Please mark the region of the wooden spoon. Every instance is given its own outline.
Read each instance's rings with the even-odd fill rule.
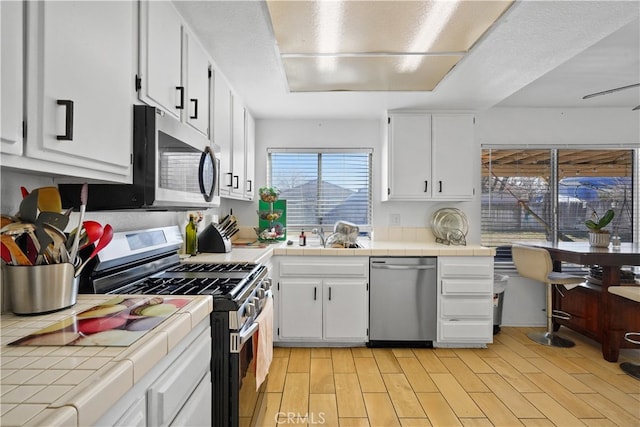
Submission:
[[[15,265],[32,265],[32,264],[24,253],[20,248],[15,242],[12,237],[6,234],[0,236],[1,241],[6,247],[9,251],[13,260]]]

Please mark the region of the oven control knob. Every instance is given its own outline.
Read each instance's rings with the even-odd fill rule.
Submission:
[[[267,290],[271,289],[272,285],[272,279],[270,278],[265,278],[262,283],[265,290]]]
[[[257,289],[256,294],[258,299],[264,299],[265,295],[266,292],[264,288],[261,287]]]
[[[256,312],[256,308],[254,304],[252,303],[247,303],[245,306],[245,314],[249,317],[255,316]]]

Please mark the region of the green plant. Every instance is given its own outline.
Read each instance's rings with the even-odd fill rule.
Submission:
[[[600,218],[594,210],[591,216],[591,218],[584,223],[591,232],[602,233],[609,232],[606,230],[601,230],[605,227],[612,221],[615,215],[613,209],[609,209]]]

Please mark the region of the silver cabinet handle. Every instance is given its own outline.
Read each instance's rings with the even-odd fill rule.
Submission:
[[[409,265],[395,264],[391,265],[383,264],[372,264],[370,268],[378,269],[401,270],[428,270],[435,269],[437,265]]]

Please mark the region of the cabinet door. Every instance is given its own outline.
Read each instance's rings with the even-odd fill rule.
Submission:
[[[432,178],[433,182],[432,195],[434,199],[452,199],[459,200],[473,197],[474,164],[477,160],[474,149],[474,115],[462,114],[433,114],[432,119],[432,151],[433,155],[432,170]]]
[[[182,21],[181,17],[171,2],[165,1],[140,1],[140,68],[141,88],[139,94],[139,100],[162,109],[176,118],[180,118],[180,112],[184,107],[186,102],[184,90],[181,81],[181,53]]]
[[[0,111],[0,151],[8,154],[22,155],[23,149],[22,141],[23,103],[23,49],[24,45],[23,32],[23,2],[15,1],[2,1],[0,5],[0,29],[1,33],[0,46],[0,67],[0,85],[1,100]]]
[[[220,151],[220,192],[221,196],[229,196],[233,183],[231,141],[232,133],[231,116],[232,100],[230,88],[222,74],[216,71],[213,76],[214,80],[214,118],[213,141]]]
[[[254,186],[255,182],[255,121],[252,115],[246,110],[246,133],[245,164],[245,192],[244,190],[245,199],[253,200],[255,192]]]
[[[389,184],[388,195],[390,200],[427,200],[430,196],[433,185],[431,178],[431,115],[422,113],[390,114],[389,121],[389,151],[388,155],[389,165]]]
[[[43,2],[27,2],[28,24],[28,60],[30,64],[27,83],[28,127],[26,156],[92,170],[128,175],[130,171],[132,135],[132,105],[134,90],[132,79],[136,41],[135,35],[134,2],[47,1]]]
[[[322,306],[323,296],[322,281],[307,279],[303,280],[297,279],[284,279],[279,282],[279,293],[280,299],[279,303],[280,311],[279,333],[280,339],[322,339]]]
[[[245,139],[246,131],[245,108],[238,97],[232,95],[232,160],[233,184],[231,188],[231,194],[239,198],[244,197],[245,179]]]
[[[353,341],[366,341],[368,325],[368,296],[366,280],[325,280],[323,292],[324,304],[324,337],[328,340]]]
[[[183,83],[186,89],[185,108],[183,111],[185,122],[197,130],[205,136],[209,137],[210,84],[211,66],[209,59],[205,51],[192,34],[185,30],[184,45],[184,49],[186,70],[185,71],[186,79]]]

